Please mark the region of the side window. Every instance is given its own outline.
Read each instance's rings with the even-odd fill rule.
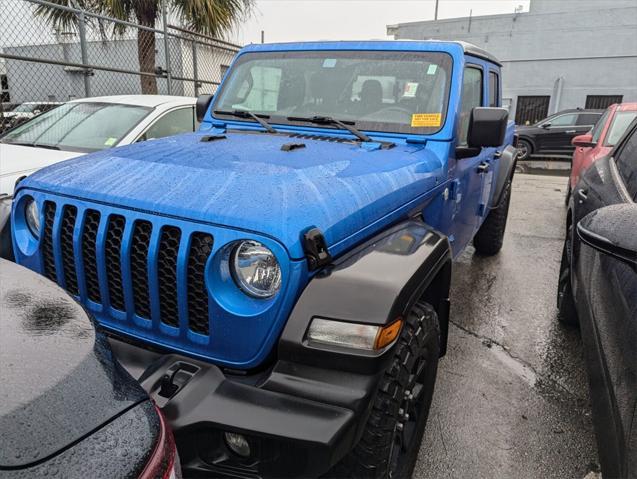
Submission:
[[[578,114],[566,114],[555,117],[551,119],[546,122],[552,126],[556,127],[571,126],[575,126],[577,119]]]
[[[489,107],[496,107],[500,106],[499,103],[499,77],[497,73],[493,71],[489,71]]]
[[[464,71],[461,98],[461,107],[458,130],[458,144],[466,147],[471,112],[473,108],[482,105],[483,79],[482,70],[474,67],[466,67]]]
[[[633,199],[637,200],[637,130],[633,129],[631,135],[621,148],[620,152],[615,158],[616,163],[620,174],[629,192]]]
[[[599,142],[600,137],[606,123],[610,114],[610,110],[606,110],[599,120],[597,122],[591,132],[592,136],[592,142],[596,143]]]
[[[195,128],[194,108],[188,107],[175,110],[167,113],[158,119],[146,132],[141,139],[143,140],[156,139],[188,132],[193,132]]]
[[[577,126],[592,126],[596,124],[599,119],[601,115],[596,113],[582,113],[578,115]]]

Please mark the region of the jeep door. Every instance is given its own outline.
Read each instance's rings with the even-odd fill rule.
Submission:
[[[493,150],[484,148],[477,156],[467,158],[457,159],[454,168],[450,173],[453,180],[450,188],[453,207],[449,230],[454,256],[458,254],[472,239],[479,225],[479,212],[483,191],[483,178],[479,166],[493,156]],[[467,64],[464,70],[459,113],[457,136],[457,146],[467,146],[468,132],[472,108],[485,105],[484,67],[477,63]]]

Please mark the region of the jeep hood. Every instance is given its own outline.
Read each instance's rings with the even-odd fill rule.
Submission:
[[[275,135],[256,132],[228,132],[225,139],[201,141],[205,133],[199,132],[112,149],[63,162],[41,170],[24,181],[20,186],[101,202],[261,233],[279,240],[287,249],[292,258],[302,258],[304,254],[299,235],[311,226],[323,230],[332,254],[338,254],[341,242],[356,235],[367,236],[384,223],[390,223],[397,210],[424,195],[444,181],[443,174],[446,158],[446,144],[431,142],[427,144],[399,144],[390,149],[373,148],[379,145],[336,141],[332,138],[319,139],[293,138],[285,134]],[[288,143],[304,143],[305,147],[283,152],[281,146]]]

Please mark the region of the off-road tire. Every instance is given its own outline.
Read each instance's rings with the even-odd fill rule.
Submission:
[[[571,261],[572,255],[571,248],[572,234],[573,226],[569,225],[563,249],[558,282],[557,300],[558,316],[558,320],[564,324],[574,326],[579,323],[571,283]]]
[[[406,318],[401,333],[392,353],[393,357],[379,383],[370,415],[360,440],[354,448],[328,475],[329,477],[374,478],[410,478],[413,471],[424,432],[433,394],[440,348],[440,329],[437,314],[429,304],[420,302],[416,304]],[[402,424],[402,432],[410,431],[408,443],[405,448],[401,448],[394,442],[398,440],[397,434],[403,437],[399,424]],[[409,419],[405,419],[405,413],[409,413]],[[409,399],[410,392],[414,397]]]
[[[473,239],[473,244],[478,254],[485,256],[491,256],[497,254],[502,248],[510,204],[511,186],[511,180],[509,179],[506,184],[499,205],[494,209],[490,211],[487,217]]]
[[[518,139],[518,147],[517,160],[529,160],[533,151],[533,145],[528,140],[522,139]]]

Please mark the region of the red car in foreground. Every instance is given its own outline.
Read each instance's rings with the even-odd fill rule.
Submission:
[[[624,103],[610,105],[590,132],[573,138],[572,143],[575,149],[572,159],[572,165],[566,200],[567,205],[572,191],[578,181],[580,176],[593,162],[609,153],[614,145],[622,136],[633,119],[637,117],[637,103]]]

